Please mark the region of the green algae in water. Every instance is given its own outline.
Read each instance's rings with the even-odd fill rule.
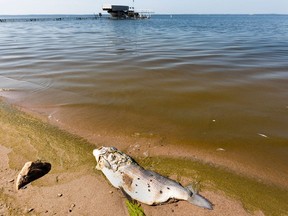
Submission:
[[[202,188],[210,190],[220,190],[225,192],[229,196],[237,200],[241,201],[243,205],[247,210],[252,212],[260,210],[266,215],[277,216],[282,215],[280,216],[288,215],[288,206],[287,202],[288,196],[288,191],[274,185],[265,184],[254,179],[239,175],[238,175],[223,168],[215,167],[211,165],[189,160],[178,158],[157,157],[157,158],[152,157],[143,160],[139,160],[144,167],[155,171],[167,176],[175,175],[185,177],[194,181],[199,188],[199,181]],[[213,204],[213,200],[211,200]]]
[[[139,204],[136,202],[131,202],[128,200],[126,200],[126,203],[125,201],[127,209],[130,216],[145,216],[145,214],[143,210],[140,205],[141,204]]]
[[[92,155],[92,151],[95,146],[79,136],[74,135],[67,132],[22,112],[4,103],[0,103],[0,116],[1,120],[0,129],[0,136],[2,144],[13,149],[13,150],[9,155],[9,162],[11,168],[19,169],[23,166],[23,162],[39,159],[51,162],[53,167],[51,171],[56,172],[61,172],[69,169],[69,171],[78,170],[80,166],[82,169],[95,166],[95,161]]]

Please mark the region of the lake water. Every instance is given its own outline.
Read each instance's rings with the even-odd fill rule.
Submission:
[[[127,136],[140,135],[160,138],[161,142],[201,149],[209,154],[215,154],[216,150],[225,150],[225,157],[243,164],[248,163],[256,165],[262,169],[273,170],[283,177],[287,177],[288,157],[288,16],[267,15],[174,15],[173,16],[157,15],[148,20],[73,19],[65,19],[61,21],[54,21],[56,17],[29,23],[24,17],[2,17],[10,20],[0,23],[0,94],[12,102],[37,112],[76,131],[83,131],[88,134],[102,133]]]

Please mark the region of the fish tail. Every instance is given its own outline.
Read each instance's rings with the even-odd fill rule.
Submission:
[[[187,201],[190,203],[203,208],[211,210],[213,209],[213,204],[208,200],[204,197],[199,194],[198,193],[192,186],[193,185],[189,185],[185,188],[188,189],[191,193],[191,194]]]
[[[194,194],[190,197],[189,197],[187,201],[190,203],[203,208],[211,210],[213,209],[213,206],[211,202],[202,196],[198,194]]]

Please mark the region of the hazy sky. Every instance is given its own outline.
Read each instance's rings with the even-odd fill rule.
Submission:
[[[173,14],[177,13],[196,14],[239,14],[244,13],[248,14],[269,13],[288,14],[288,0],[134,0],[135,8],[144,9],[150,9],[156,13],[160,13]],[[133,5],[133,0],[109,0],[111,1],[103,0],[0,0],[0,15],[5,15],[9,14],[13,15],[20,14],[91,14],[101,12],[102,4],[107,3],[116,4]]]

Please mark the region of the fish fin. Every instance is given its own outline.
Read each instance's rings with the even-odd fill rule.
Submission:
[[[208,200],[202,196],[198,194],[194,193],[196,194],[193,194],[193,195],[189,197],[187,201],[190,203],[203,208],[211,210],[213,209],[213,204]]]
[[[198,191],[194,189],[192,185],[188,185],[187,187],[186,185],[186,189],[190,190],[192,193],[193,194],[199,193],[198,192]]]
[[[126,198],[129,202],[134,203],[135,203],[135,199],[134,201],[131,196],[122,188],[124,187],[119,187],[119,188],[122,193]]]

